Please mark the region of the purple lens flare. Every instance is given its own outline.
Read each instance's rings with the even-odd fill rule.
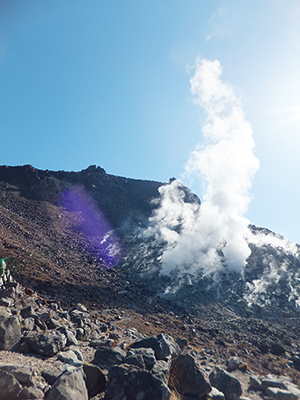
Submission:
[[[91,195],[90,196],[82,185],[76,185],[62,193],[60,197],[60,203],[68,212],[76,211],[81,213],[82,223],[80,227],[83,233],[91,239],[97,249],[97,253],[100,254],[102,259],[108,268],[112,268],[117,265],[119,261],[123,258],[124,254],[120,241],[111,225],[98,205]]]

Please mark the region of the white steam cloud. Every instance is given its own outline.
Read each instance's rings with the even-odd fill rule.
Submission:
[[[195,103],[203,108],[207,117],[203,130],[205,144],[199,144],[193,152],[185,167],[185,174],[194,177],[200,177],[206,184],[206,192],[200,207],[192,203],[185,202],[181,182],[175,181],[161,188],[161,205],[152,218],[152,227],[148,229],[149,234],[155,234],[158,239],[166,242],[166,249],[163,254],[163,265],[162,274],[168,274],[172,271],[194,273],[200,270],[205,273],[211,273],[218,270],[226,264],[230,270],[240,272],[244,266],[247,258],[251,253],[247,240],[250,234],[248,229],[249,221],[243,216],[251,199],[249,193],[251,186],[251,180],[259,167],[259,162],[253,153],[255,145],[250,124],[245,118],[240,99],[235,94],[232,86],[221,80],[222,68],[219,61],[202,60],[198,59],[196,63],[195,75],[190,79],[191,91],[195,96]]]

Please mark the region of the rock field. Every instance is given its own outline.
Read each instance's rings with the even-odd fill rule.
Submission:
[[[187,323],[179,336],[170,335],[164,321],[155,325],[155,320],[144,321],[143,333],[130,324],[125,311],[88,309],[80,302],[70,309],[63,309],[60,303],[40,295],[14,281],[9,272],[5,272],[0,291],[0,400],[30,399],[67,400],[103,399],[108,400],[136,400],[143,399],[172,400],[223,399],[229,400],[246,399],[299,399],[300,391],[287,374],[281,376],[272,374],[260,375],[252,369],[246,360],[251,349],[246,347],[237,352],[221,353],[212,342],[207,342],[207,346],[200,346],[194,343],[192,334],[185,335],[190,329]],[[148,331],[155,327],[163,332],[150,335]],[[298,358],[294,358],[290,368],[298,367]],[[230,345],[223,343],[223,348]]]

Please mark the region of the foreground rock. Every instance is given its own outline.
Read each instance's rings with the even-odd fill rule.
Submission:
[[[300,398],[300,391],[298,387],[292,383],[288,377],[284,376],[275,376],[270,374],[264,377],[252,376],[250,378],[250,384],[255,390],[260,391],[263,396],[267,396],[268,398],[278,400],[296,400]]]
[[[169,355],[173,358],[177,356],[180,352],[180,348],[178,344],[174,340],[171,336],[163,333],[162,333],[154,337],[146,338],[132,344],[130,348],[150,348],[154,350],[155,356],[157,360],[165,360]]]
[[[67,400],[103,399],[108,400],[161,400],[178,399],[178,395],[183,400],[201,400],[208,398],[215,400],[238,400],[242,393],[241,382],[244,386],[245,398],[254,393],[270,399],[287,400],[299,398],[300,391],[289,379],[272,375],[258,376],[249,373],[239,357],[232,356],[222,360],[217,358],[215,350],[208,348],[198,353],[193,347],[188,345],[189,340],[182,337],[176,339],[164,332],[148,337],[143,336],[134,328],[120,328],[89,313],[83,305],[79,304],[71,310],[63,310],[60,304],[38,296],[33,291],[27,291],[19,285],[17,291],[7,291],[5,295],[13,294],[13,306],[8,305],[0,307],[1,324],[0,333],[3,348],[0,353],[0,400],[30,399]],[[27,365],[21,364],[27,357],[34,361]],[[236,376],[232,375],[236,372],[243,375],[241,381]],[[232,373],[225,371],[226,365]],[[2,354],[6,354],[6,360],[1,357]],[[248,393],[245,380],[250,388]]]
[[[67,343],[67,337],[63,334],[57,331],[49,331],[44,333],[39,333],[29,332],[23,336],[23,343],[29,346],[30,349],[38,354],[45,356],[53,356],[59,352],[60,350],[64,349]]]
[[[48,400],[88,400],[88,393],[87,388],[84,381],[82,372],[81,370],[77,370],[73,372],[68,372],[64,373],[61,377],[57,379],[49,392],[46,398]]]
[[[211,385],[216,388],[224,394],[226,400],[238,400],[242,393],[241,383],[233,376],[229,373],[215,366],[215,369],[210,373],[209,377]]]
[[[125,365],[116,366],[112,367],[109,374],[109,380],[104,399],[109,400],[121,399],[128,400],[136,400],[140,399],[147,400],[170,400],[170,391],[166,384],[149,372],[150,371],[143,370],[133,365]]]
[[[20,324],[18,318],[14,316],[10,316],[6,313],[2,313],[0,316],[0,350],[10,350],[14,347],[13,346],[17,344],[21,337],[21,329]]]
[[[173,376],[174,384],[178,392],[184,396],[196,396],[196,398],[200,398],[206,395],[211,391],[211,387],[206,377],[198,364],[195,360],[193,356],[189,354],[182,354],[172,363],[172,372]]]
[[[4,400],[14,400],[22,389],[22,387],[16,378],[12,375],[4,371],[0,371],[0,387],[1,399]]]

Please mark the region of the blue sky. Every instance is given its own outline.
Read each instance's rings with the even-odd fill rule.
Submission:
[[[171,0],[88,0],[1,0],[0,5],[0,113],[1,165],[32,164],[35,168],[55,170],[81,170],[92,164],[101,165],[108,173],[134,178],[166,181],[173,176],[180,178],[191,152],[202,139],[201,127],[204,122],[204,112],[194,103],[189,84],[197,57],[213,60],[218,59],[223,67],[223,79],[235,88],[235,93],[242,99],[246,117],[252,125],[256,144],[255,153],[260,160],[260,168],[253,181],[252,193],[253,199],[247,215],[251,222],[283,234],[290,240],[300,243],[299,182],[300,158],[300,4],[298,0]],[[200,185],[193,184],[192,188],[201,197],[203,193]]]

